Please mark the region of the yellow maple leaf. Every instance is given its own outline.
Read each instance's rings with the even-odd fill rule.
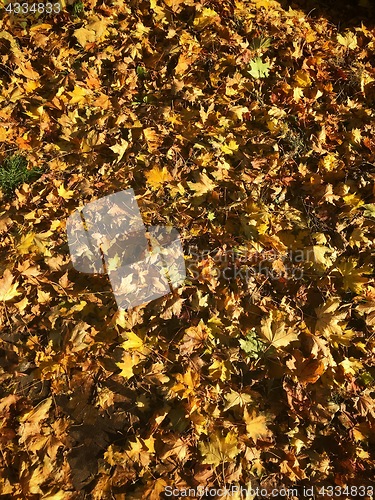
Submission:
[[[74,35],[79,43],[84,49],[87,43],[98,43],[104,40],[108,32],[107,27],[108,21],[105,19],[101,19],[97,16],[94,16],[93,21],[85,27],[82,27],[74,31]]]
[[[175,74],[178,75],[182,75],[191,67],[194,60],[195,59],[193,55],[188,55],[185,53],[181,53],[178,60],[177,64],[175,68]]]
[[[346,358],[341,362],[338,365],[343,367],[345,373],[354,376],[356,376],[359,371],[363,369],[363,364],[358,360],[352,357],[348,358]]]
[[[49,292],[44,292],[43,290],[39,290],[37,291],[38,303],[42,304],[50,302],[51,298],[51,296]]]
[[[127,380],[131,378],[134,374],[133,368],[139,364],[140,360],[140,356],[135,353],[130,353],[125,351],[122,357],[122,361],[120,362],[116,362],[117,367],[121,369],[121,372],[118,374]]]
[[[166,167],[161,168],[157,166],[154,166],[150,171],[145,174],[147,181],[147,182],[150,186],[152,190],[157,190],[163,183],[168,182],[172,180],[172,178]]]
[[[86,97],[89,93],[90,92],[86,89],[82,87],[75,85],[73,91],[68,93],[71,97],[69,104],[75,104],[79,103],[84,102],[86,101]]]
[[[294,329],[287,326],[283,319],[283,315],[278,311],[271,311],[268,317],[262,319],[261,324],[261,328],[260,332],[263,337],[273,346],[277,348],[287,346],[291,342],[298,339],[298,336]]]
[[[323,335],[326,337],[330,337],[333,335],[342,335],[346,325],[342,323],[346,316],[348,312],[344,311],[337,312],[340,304],[340,299],[336,297],[331,297],[322,305],[315,309],[317,317],[317,321],[315,327],[315,332]]]
[[[343,195],[343,199],[347,205],[351,206],[352,208],[356,208],[364,204],[364,202],[362,198],[356,194],[352,193],[353,194],[348,194],[344,196]]]
[[[43,105],[39,106],[31,106],[28,111],[25,112],[25,114],[36,120],[40,120],[43,115],[44,111],[44,109]]]
[[[95,32],[86,28],[82,27],[74,31],[74,35],[77,40],[82,47],[84,48],[88,42],[95,42],[95,36],[96,38]]]
[[[365,284],[368,283],[368,279],[362,274],[370,274],[373,272],[369,266],[363,266],[357,269],[358,261],[354,258],[349,256],[348,260],[339,263],[337,267],[339,271],[343,277],[343,286],[345,291],[351,290],[357,294],[360,294]]]
[[[211,365],[209,367],[209,373],[211,377],[215,380],[219,379],[224,382],[225,381],[230,379],[231,375],[231,366],[229,361],[227,360],[223,360],[215,359]]]
[[[302,70],[300,70],[295,73],[294,78],[296,83],[298,87],[303,88],[309,87],[310,86],[312,82],[310,77],[308,73]]]
[[[338,165],[338,161],[337,154],[331,153],[329,153],[319,160],[319,168],[320,166],[322,170],[325,170],[329,172],[334,170],[336,169]]]
[[[209,25],[212,25],[215,21],[216,20],[220,20],[220,18],[217,13],[217,12],[210,8],[203,8],[201,12],[198,13],[195,17],[193,22],[194,28],[198,30],[202,30],[204,28]]]
[[[58,187],[57,191],[59,196],[64,199],[66,200],[70,200],[74,195],[74,191],[70,190],[66,190],[63,184],[62,184]]]
[[[18,283],[13,283],[14,278],[11,272],[7,268],[4,272],[3,277],[0,281],[0,301],[8,301],[21,294],[18,291],[17,293]]]
[[[118,156],[117,158],[117,162],[119,162],[123,157],[125,153],[128,148],[129,144],[126,140],[122,139],[121,139],[120,143],[110,147],[111,150],[115,152]]]
[[[338,34],[337,36],[337,40],[339,44],[349,49],[354,49],[358,46],[357,38],[356,34],[349,31],[347,31],[344,35]]]
[[[40,87],[40,83],[34,80],[29,80],[24,84],[24,88],[26,92],[26,93],[30,93],[34,91],[38,88]],[[43,110],[42,109],[41,115],[43,114]]]
[[[196,389],[199,385],[200,381],[200,377],[198,372],[193,371],[189,367],[184,374],[176,374],[177,383],[171,388],[172,391],[178,394],[183,398],[187,398],[190,395],[194,395]]]
[[[146,489],[142,491],[143,497],[143,498],[147,498],[149,500],[158,500],[164,496],[165,496],[166,487],[168,483],[162,478],[155,478],[157,479],[150,480],[147,484]]]
[[[215,467],[221,464],[232,461],[240,452],[238,445],[238,440],[237,436],[234,432],[230,431],[224,438],[219,434],[217,432],[212,435],[208,443],[200,443],[199,446],[200,451],[204,458],[203,461],[204,464],[210,464]]]
[[[232,155],[234,152],[238,150],[239,146],[232,138],[228,143],[222,144],[220,147],[223,153],[226,154]]]
[[[45,400],[30,411],[20,417],[21,426],[19,443],[25,443],[31,437],[40,434],[42,423],[44,420],[48,418],[50,408],[52,404],[52,397],[45,399]]]
[[[122,343],[121,346],[124,349],[134,349],[142,351],[145,348],[143,339],[138,336],[134,332],[128,331],[127,333],[126,331],[127,340]]]
[[[329,254],[335,255],[334,251],[330,248],[326,246],[322,245],[314,245],[311,247],[306,247],[305,252],[305,259],[307,262],[311,262],[316,266],[314,267],[325,269],[329,268],[332,264],[332,260],[330,258]]]
[[[135,26],[135,30],[132,31],[132,34],[135,38],[142,39],[149,34],[150,31],[150,27],[145,26],[140,20],[139,22],[137,22]]]
[[[177,12],[181,11],[181,7],[185,0],[164,0],[164,2],[173,12]]]
[[[226,400],[226,404],[224,410],[225,411],[229,410],[230,408],[239,406],[242,407],[247,404],[252,403],[253,399],[249,394],[243,393],[239,393],[231,388],[231,392],[225,395],[224,398]]]
[[[35,247],[34,241],[35,233],[31,232],[21,237],[21,239],[20,243],[17,247],[17,251],[22,255],[29,253],[30,249],[34,247]]]
[[[267,419],[265,415],[256,415],[255,410],[250,415],[245,406],[243,418],[246,424],[246,430],[249,437],[255,441],[260,438],[266,437],[271,434],[267,426]]]
[[[205,173],[201,173],[199,177],[199,181],[197,182],[189,182],[187,183],[190,189],[191,189],[195,192],[194,196],[200,196],[209,192],[213,190],[216,186],[216,185]]]

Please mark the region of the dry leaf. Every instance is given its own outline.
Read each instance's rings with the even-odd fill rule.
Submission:
[[[267,418],[263,415],[257,415],[253,410],[250,414],[245,406],[243,419],[246,424],[246,431],[248,436],[255,441],[260,438],[264,438],[270,435],[270,432],[267,426]]]
[[[150,171],[145,174],[147,180],[147,184],[152,188],[150,189],[156,190],[166,182],[172,181],[172,177],[169,173],[166,167],[161,168],[157,166],[154,166]]]
[[[213,434],[210,438],[208,443],[199,443],[199,448],[203,457],[203,463],[212,465],[216,467],[226,462],[232,461],[240,452],[238,445],[238,439],[235,433],[230,431],[224,438],[217,433]]]
[[[284,347],[288,345],[292,342],[298,339],[298,333],[292,328],[287,326],[283,320],[283,316],[276,311],[271,311],[268,317],[262,319],[260,332],[263,338],[273,346],[277,348],[280,347]]]
[[[18,291],[17,293],[18,283],[13,283],[14,278],[11,272],[7,268],[4,272],[3,276],[0,280],[0,301],[4,301],[3,302],[11,300],[17,296],[21,294]]]

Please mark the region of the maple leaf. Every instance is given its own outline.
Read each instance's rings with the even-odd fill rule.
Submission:
[[[195,350],[204,347],[209,331],[208,327],[204,323],[201,319],[197,326],[191,327],[185,330],[184,336],[181,342],[180,351],[183,354],[191,354]]]
[[[41,106],[34,107],[30,107],[26,113],[27,116],[29,116],[35,120],[40,120],[44,113],[44,108],[41,104]]]
[[[217,20],[220,21],[220,17],[218,15],[216,11],[210,8],[203,8],[202,11],[197,14],[194,19],[193,24],[195,29],[200,30],[204,29],[206,26],[211,25]]]
[[[315,332],[323,335],[328,338],[333,335],[342,335],[345,325],[343,321],[347,314],[347,312],[343,311],[339,313],[337,311],[339,307],[340,303],[340,299],[336,297],[331,297],[325,303],[315,310],[317,317],[317,321],[315,327]]]
[[[226,406],[225,404],[224,411],[226,411],[230,409],[230,408],[237,407],[237,406],[242,407],[252,402],[253,398],[248,394],[244,393],[238,393],[238,392],[231,389],[230,393],[227,394],[223,397],[226,401]]]
[[[354,49],[357,47],[358,43],[356,34],[349,31],[347,31],[344,35],[338,34],[337,37],[337,41],[343,46],[349,49]]]
[[[74,31],[74,35],[81,46],[84,48],[86,47],[87,43],[91,43],[95,42],[98,43],[104,40],[107,34],[107,27],[108,21],[105,19],[101,19],[97,16],[93,16],[93,21],[85,27],[82,27]]]
[[[21,294],[18,291],[17,293],[18,283],[13,283],[14,278],[11,272],[7,268],[4,272],[3,276],[0,280],[0,301],[5,302],[11,300],[17,296]]]
[[[142,498],[149,500],[159,500],[165,494],[167,483],[164,478],[158,478],[153,480],[148,483],[146,488],[145,489],[142,493]]]
[[[144,345],[144,340],[132,331],[128,331],[124,333],[128,339],[123,342],[122,341],[121,347],[126,350],[136,350],[138,353],[143,354],[147,354],[150,352],[148,347]]]
[[[150,171],[145,174],[147,181],[147,182],[150,186],[152,190],[156,190],[162,185],[166,182],[168,182],[172,180],[172,178],[166,167],[161,168],[158,166],[154,166]]]
[[[315,383],[324,372],[326,367],[323,361],[317,359],[309,358],[305,359],[302,354],[300,350],[294,350],[292,354],[292,358],[286,362],[286,364],[293,374],[298,380],[301,384]]]
[[[208,367],[210,375],[214,380],[219,379],[224,382],[225,381],[230,379],[231,375],[231,365],[229,361],[227,360],[223,360],[215,359],[211,365]]]
[[[179,462],[183,463],[189,458],[191,454],[189,450],[188,441],[183,438],[179,437],[178,438],[178,434],[174,435],[173,434],[163,438],[163,443],[171,446],[165,451],[161,457],[162,461],[169,457],[173,456],[177,458]]]
[[[247,335],[245,339],[240,339],[239,342],[241,349],[251,358],[258,359],[264,351],[266,346],[264,342],[257,336],[255,329],[252,329]]]
[[[361,207],[365,209],[364,214],[365,217],[370,217],[375,219],[375,204],[365,204]]]
[[[351,290],[359,295],[364,287],[364,285],[368,283],[368,278],[364,277],[363,274],[370,274],[373,272],[369,266],[363,266],[357,269],[358,260],[353,257],[349,257],[347,261],[340,262],[337,266],[337,268],[343,277],[343,286],[345,291]]]
[[[66,190],[63,184],[62,184],[58,187],[57,191],[59,196],[64,199],[67,200],[69,200],[74,196],[75,192],[71,190]]]
[[[245,406],[243,418],[244,422],[245,420],[247,435],[255,441],[260,438],[264,438],[270,435],[270,432],[267,426],[267,419],[265,415],[257,415],[255,411],[250,414]]]
[[[125,153],[128,148],[129,144],[126,140],[122,139],[121,138],[120,144],[116,144],[110,147],[111,150],[115,152],[118,156],[117,158],[117,162],[121,161]]]
[[[194,191],[194,196],[201,196],[213,190],[216,186],[216,185],[204,172],[199,175],[199,181],[197,182],[189,182],[187,183],[190,189]]]
[[[190,366],[183,374],[176,374],[177,383],[170,389],[174,392],[178,394],[183,398],[187,398],[190,395],[194,395],[196,389],[199,385],[200,379],[199,373],[191,370]]]
[[[69,104],[78,104],[86,101],[86,96],[90,93],[86,88],[82,87],[76,85],[73,90],[73,91],[69,93],[71,96],[71,100],[70,98]]]
[[[133,368],[139,364],[140,360],[140,356],[137,355],[137,353],[134,353],[126,352],[126,350],[122,356],[122,360],[121,362],[117,362],[116,364],[121,371],[119,374],[122,378],[123,376],[125,380],[127,380],[133,376],[134,374]]]
[[[324,270],[328,268],[332,265],[332,261],[331,256],[335,258],[336,253],[332,248],[322,245],[315,245],[305,248],[306,261],[314,264],[314,267],[320,270]]]
[[[238,447],[238,440],[237,436],[234,432],[230,431],[224,438],[216,431],[210,438],[208,443],[200,443],[199,446],[200,451],[204,458],[203,463],[212,465],[216,467],[224,463],[231,461],[240,453],[240,449]]]
[[[37,407],[26,413],[20,418],[21,425],[19,442],[22,443],[26,442],[32,436],[37,435],[41,433],[41,426],[43,421],[48,417],[49,413],[52,403],[52,397],[46,399],[40,404]]]
[[[355,398],[354,400],[354,404],[357,409],[361,415],[361,416],[366,417],[370,415],[372,419],[375,419],[375,402],[373,398],[372,398],[370,394],[370,390],[366,389],[360,396]]]
[[[144,467],[148,467],[151,458],[148,450],[146,449],[147,447],[143,441],[136,436],[135,441],[129,441],[129,448],[126,453],[127,457],[136,462],[140,463]]]
[[[369,286],[369,289],[364,297],[363,296],[364,301],[358,304],[356,308],[361,314],[366,313],[366,323],[370,326],[375,326],[375,288]]]
[[[295,481],[303,479],[307,478],[305,473],[300,467],[298,460],[294,457],[294,460],[284,460],[284,461],[280,463],[280,471],[288,477],[292,482],[297,482]]]
[[[359,371],[360,372],[363,368],[363,363],[352,357],[349,358],[345,357],[343,361],[338,364],[343,368],[345,374],[348,374],[352,376],[357,376]]]
[[[258,57],[248,63],[250,64],[250,70],[248,70],[248,73],[252,76],[257,79],[268,77],[270,65],[268,63],[264,63],[260,57]]]
[[[280,347],[284,347],[288,345],[292,342],[298,339],[298,335],[293,328],[287,326],[283,319],[283,315],[279,312],[275,311],[271,311],[268,317],[262,319],[260,332],[263,338],[269,343],[276,348]]]
[[[44,233],[35,234],[33,231],[21,237],[21,241],[17,247],[17,251],[22,255],[24,255],[34,251],[44,254],[47,257],[51,257],[51,253],[46,247],[44,242],[49,240],[49,237],[53,234],[51,230]]]
[[[232,138],[228,143],[225,143],[220,146],[220,147],[224,154],[233,155],[235,151],[237,151],[239,146],[238,145]]]
[[[300,70],[295,73],[294,78],[298,87],[301,88],[305,88],[310,86],[312,82],[310,77],[308,73],[302,70]]]

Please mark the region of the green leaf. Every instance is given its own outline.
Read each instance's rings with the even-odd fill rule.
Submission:
[[[250,70],[248,70],[249,74],[255,78],[259,79],[260,78],[264,78],[268,76],[269,74],[269,64],[267,63],[263,63],[262,58],[258,57],[251,61],[250,62]]]
[[[250,358],[257,359],[261,356],[265,348],[265,345],[263,341],[259,339],[255,331],[256,330],[251,330],[248,334],[245,339],[240,339],[239,342],[241,348]]]
[[[137,66],[136,68],[136,72],[138,76],[142,79],[148,78],[149,74],[146,68],[142,66]]]
[[[366,209],[365,210],[364,214],[366,217],[370,217],[375,218],[375,204],[366,204],[361,207],[362,208]]]

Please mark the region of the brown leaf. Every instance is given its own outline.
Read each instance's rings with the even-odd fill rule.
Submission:
[[[305,359],[302,354],[300,350],[293,350],[292,358],[287,361],[286,364],[293,374],[301,384],[315,383],[325,371],[325,366],[323,361],[311,357]]]

